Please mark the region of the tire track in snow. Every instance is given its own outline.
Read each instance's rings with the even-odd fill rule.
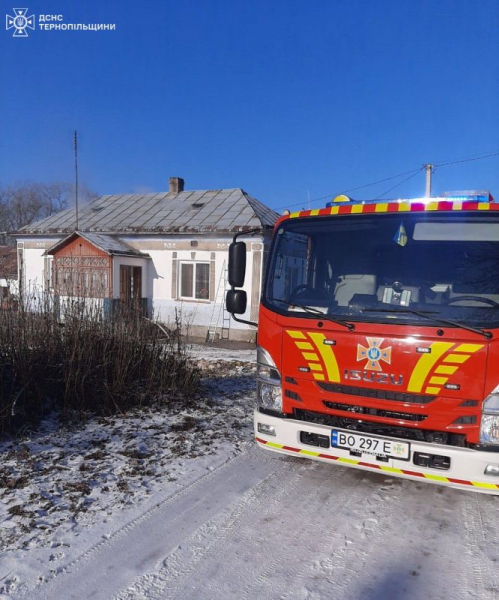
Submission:
[[[281,462],[274,457],[277,469],[250,489],[245,495],[226,509],[204,524],[162,561],[161,567],[156,571],[137,578],[130,587],[116,596],[114,600],[135,600],[139,599],[160,600],[167,598],[180,598],[181,587],[185,587],[186,581],[198,566],[207,556],[219,551],[220,546],[226,543],[242,519],[254,519],[255,513],[260,513],[262,504],[279,502],[282,497],[293,492],[304,475],[303,468],[296,464],[302,462],[296,459]],[[287,485],[281,485],[283,476]],[[193,598],[189,590],[187,598]]]
[[[497,529],[492,526],[497,523],[498,511],[498,498],[491,496],[482,496],[478,494],[470,495],[463,503],[462,515],[466,533],[467,551],[471,556],[475,583],[479,600],[497,600],[499,596],[499,577],[497,573],[497,561],[499,557],[499,537]],[[495,553],[494,567],[493,569],[487,551]],[[492,527],[485,527],[484,522],[491,523]],[[486,513],[486,519],[483,518]]]
[[[164,512],[168,513],[169,507],[189,496],[195,496],[198,489],[203,486],[207,487],[216,479],[224,479],[224,472],[230,470],[229,477],[236,478],[241,470],[238,463],[246,463],[252,459],[257,451],[255,447],[251,446],[244,451],[228,458],[213,469],[197,479],[191,482],[181,489],[174,492],[117,530],[108,538],[101,541],[93,546],[63,567],[50,578],[39,585],[33,590],[26,593],[25,597],[34,600],[67,600],[72,597],[80,600],[89,594],[88,585],[91,583],[93,597],[108,600],[109,596],[99,595],[98,588],[98,580],[99,576],[103,578],[109,576],[104,566],[108,558],[115,555],[115,548],[120,556],[123,552],[123,548],[127,546],[127,538],[134,537],[136,541],[142,535],[141,531],[154,519],[158,519],[158,515]],[[164,526],[171,526],[183,518],[183,514],[180,512],[169,515],[169,519]],[[255,463],[263,470],[272,470],[277,467],[268,461],[262,461],[260,457]],[[136,560],[136,556],[131,552],[121,557],[124,561]],[[127,565],[122,562],[120,566],[127,573]],[[89,578],[87,587],[83,588],[87,575]],[[122,573],[114,572],[113,576],[123,575]],[[114,593],[120,591],[118,586]]]
[[[241,600],[260,598],[276,598],[289,589],[289,577],[285,576],[277,582],[273,579],[272,574],[291,570],[293,578],[302,571],[304,558],[317,557],[317,543],[328,544],[324,531],[325,521],[321,509],[329,515],[328,527],[340,527],[348,512],[345,508],[366,499],[365,480],[346,469],[331,470],[328,465],[296,459],[291,463],[282,459],[277,459],[283,466],[269,481],[258,484],[269,488],[266,494],[255,493],[251,503],[238,503],[226,516],[230,522],[224,525],[218,518],[206,524],[168,558],[163,568],[137,580],[132,587],[118,597],[119,600],[145,599],[156,600],[173,598],[177,600],[186,599],[237,598]],[[296,522],[275,530],[281,514],[296,515]],[[379,493],[379,486],[372,486],[371,497]],[[217,539],[210,539],[210,532],[214,532]],[[312,518],[317,512],[317,519]]]
[[[398,489],[398,484],[391,480],[387,480],[381,475],[364,474],[364,480],[357,471],[357,481],[354,494],[348,494],[348,500],[345,504],[344,510],[338,513],[337,521],[341,528],[344,539],[343,544],[338,547],[338,540],[332,537],[324,536],[320,547],[315,546],[307,555],[301,554],[301,566],[293,579],[293,590],[283,590],[280,600],[308,597],[310,592],[307,588],[307,583],[311,578],[311,572],[321,573],[322,578],[327,579],[331,592],[334,584],[334,593],[341,597],[351,581],[363,568],[366,561],[379,547],[385,532],[386,525],[393,518],[394,506],[398,504],[399,498],[393,491]],[[357,522],[358,516],[357,511],[361,503],[364,514],[376,516],[364,516]],[[387,491],[391,492],[388,496]]]

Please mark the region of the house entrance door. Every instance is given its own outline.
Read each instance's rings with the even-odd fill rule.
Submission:
[[[125,304],[130,305],[133,303],[140,303],[142,284],[142,268],[128,265],[120,265],[120,300]]]

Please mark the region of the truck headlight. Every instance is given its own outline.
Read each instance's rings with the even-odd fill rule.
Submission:
[[[497,386],[489,396],[484,401],[482,409],[482,415],[480,433],[480,443],[486,445],[499,445],[499,386]]]
[[[282,411],[282,390],[281,385],[275,385],[259,381],[258,382],[258,401],[260,406],[280,412]]]
[[[267,380],[271,380],[275,382],[280,382],[280,375],[272,358],[268,351],[263,348],[259,346],[257,349],[257,374],[258,378]]]
[[[280,374],[270,354],[263,347],[257,347],[257,395],[259,406],[280,412],[282,411],[282,396],[281,379]]]

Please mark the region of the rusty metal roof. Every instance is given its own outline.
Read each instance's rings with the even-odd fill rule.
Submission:
[[[239,188],[218,190],[184,191],[176,194],[172,193],[113,195],[102,196],[79,208],[78,230],[87,232],[120,233],[178,233],[182,234],[195,233],[232,233],[254,228],[272,228],[278,216],[276,212],[266,206]],[[74,232],[76,221],[76,214],[74,208],[56,214],[24,227],[16,233],[23,235],[36,234],[55,234]]]

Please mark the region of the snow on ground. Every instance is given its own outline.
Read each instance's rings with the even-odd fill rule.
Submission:
[[[192,354],[208,375],[201,395],[189,405],[177,405],[173,411],[141,411],[128,416],[96,420],[70,430],[59,430],[56,423],[48,421],[35,435],[0,445],[3,459],[0,474],[0,598],[44,600],[250,600],[448,600],[499,600],[499,497],[476,494],[264,452],[252,443],[251,415],[254,401],[254,355],[237,362],[238,351],[231,351],[229,361],[225,350],[192,348]]]
[[[250,416],[253,406],[255,366],[242,360],[213,358],[204,364],[206,375],[199,396],[188,403],[178,403],[171,408],[151,408],[133,411],[127,415],[92,419],[85,423],[62,428],[56,417],[48,418],[36,432],[28,436],[0,443],[0,549],[0,594],[20,594],[55,573],[86,546],[111,535],[118,528],[157,501],[158,495],[168,495],[235,454],[251,439]]]
[[[243,361],[249,363],[256,363],[256,351],[255,347],[242,349],[226,348],[218,345],[205,345],[191,344],[188,348],[189,353],[193,358],[202,360],[211,363],[211,367],[216,367],[218,361]]]

